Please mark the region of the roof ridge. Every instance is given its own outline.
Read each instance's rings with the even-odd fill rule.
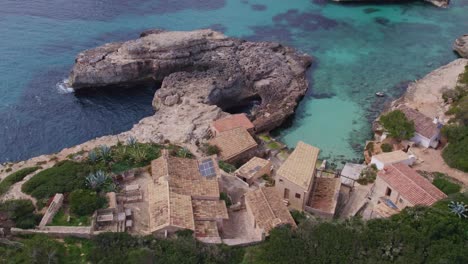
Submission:
[[[392,167],[393,167],[401,174],[406,178],[408,179],[415,185],[420,189],[424,191],[423,192],[427,194],[432,198],[435,200],[438,200],[435,197],[423,188],[412,179],[409,177],[402,171],[397,167],[392,165]],[[422,178],[425,180],[427,179]]]
[[[266,194],[265,196],[264,190],[266,190],[266,188],[260,188],[262,194],[270,211],[274,217],[275,219],[279,217],[275,214],[275,213],[271,206],[270,207],[269,199],[268,201]]]

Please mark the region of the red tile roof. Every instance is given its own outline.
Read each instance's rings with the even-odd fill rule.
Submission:
[[[378,173],[378,177],[382,178],[386,182],[400,194],[406,200],[415,205],[424,205],[429,206],[439,200],[447,197],[443,192],[438,189],[413,169],[402,163],[398,163],[386,166],[385,168]]]
[[[219,133],[240,127],[243,127],[248,130],[254,128],[254,126],[250,120],[249,120],[245,114],[236,114],[214,121],[212,125],[214,129],[218,131]]]
[[[434,136],[439,133],[439,129],[437,124],[434,124],[432,119],[428,117],[416,110],[403,105],[401,105],[398,109],[402,111],[405,115],[407,119],[413,121],[415,126],[415,132],[429,139],[430,139]]]

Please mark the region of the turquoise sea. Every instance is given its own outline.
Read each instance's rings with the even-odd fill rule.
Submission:
[[[291,147],[301,140],[322,148],[322,157],[337,161],[360,159],[363,142],[370,137],[370,122],[386,102],[402,94],[408,82],[423,76],[432,70],[457,58],[450,48],[456,37],[468,31],[468,0],[453,0],[449,9],[441,9],[418,2],[380,5],[362,4],[338,4],[324,0],[100,0],[1,0],[0,8],[0,161],[19,160],[46,153],[56,152],[65,147],[75,145],[95,137],[127,130],[142,118],[152,114],[151,103],[155,88],[151,87],[115,92],[94,92],[78,96],[72,93],[62,93],[55,85],[66,78],[78,52],[112,41],[128,40],[137,37],[142,30],[153,28],[172,30],[186,30],[211,27],[231,36],[253,40],[278,41],[310,54],[316,59],[309,75],[311,86],[289,127],[279,131],[279,136]],[[388,96],[382,100],[373,96],[376,91],[385,91]]]

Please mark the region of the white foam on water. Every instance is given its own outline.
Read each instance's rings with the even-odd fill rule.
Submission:
[[[74,89],[70,86],[69,81],[68,79],[63,79],[62,81],[57,83],[56,86],[57,89],[59,93],[63,94],[72,93],[74,92]]]

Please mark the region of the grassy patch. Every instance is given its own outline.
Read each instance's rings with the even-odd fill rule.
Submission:
[[[152,160],[156,159],[160,156],[160,152],[163,146],[156,144],[135,143],[131,145],[118,144],[110,149],[109,159],[101,157],[99,162],[103,165],[107,165],[112,164],[110,170],[115,173],[119,173],[135,168],[143,167],[149,165]]]
[[[265,134],[261,134],[263,135],[259,135],[258,138],[263,141],[268,143],[268,142],[272,141],[272,138],[269,136]]]
[[[276,150],[281,149],[282,146],[280,146],[282,145],[274,141],[273,141],[267,144],[267,146],[268,149]]]
[[[227,163],[223,161],[219,161],[219,168],[228,173],[233,173],[236,169],[236,167],[234,165]]]
[[[461,190],[461,186],[458,184],[454,183],[448,179],[448,177],[444,174],[440,173],[436,173],[436,177],[434,178],[433,183],[436,187],[446,194],[448,195],[452,194],[457,193]]]
[[[84,163],[79,163],[67,160],[58,163],[53,167],[40,172],[25,183],[22,187],[22,192],[29,194],[38,199],[51,197],[56,193],[67,193],[85,186],[85,178],[93,169],[93,167]]]
[[[0,195],[2,195],[7,192],[12,185],[22,180],[28,175],[32,173],[41,168],[41,167],[36,166],[34,167],[29,167],[21,169],[7,176],[0,184]]]
[[[73,214],[68,214],[64,212],[63,208],[61,208],[54,217],[52,221],[47,225],[52,226],[89,226],[91,222],[91,217],[89,216],[77,216]],[[70,221],[67,221],[69,216],[70,216]]]

